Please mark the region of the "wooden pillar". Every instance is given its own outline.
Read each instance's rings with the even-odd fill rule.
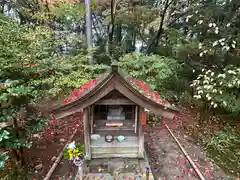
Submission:
[[[90,131],[89,125],[89,121],[88,117],[89,119],[88,113],[89,115],[88,110],[88,108],[84,108],[83,111],[84,128],[84,135],[85,151],[85,156],[86,160],[91,160],[91,151],[90,142],[90,138],[89,129]]]
[[[134,116],[135,120],[135,131],[134,129],[135,135],[137,133],[138,123],[138,118],[139,120],[138,115],[139,111],[138,110],[138,105],[136,105],[135,108],[135,118]]]
[[[94,121],[93,123],[94,119],[94,106],[93,104],[90,108],[90,128],[91,132],[90,130],[91,134],[93,134],[93,127]]]
[[[140,119],[139,122],[138,120],[139,127],[138,125],[139,129],[139,146],[138,157],[140,158],[144,158],[144,130],[143,125],[141,125]],[[140,112],[144,111],[144,110],[141,106],[139,109],[141,110],[137,113],[139,114],[138,117],[140,118]]]

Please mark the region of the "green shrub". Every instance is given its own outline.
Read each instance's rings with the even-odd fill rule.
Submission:
[[[220,166],[229,172],[238,176],[239,176],[240,172],[240,131],[229,126],[227,126],[224,130],[220,131],[217,132],[212,135],[206,136],[201,136],[201,140],[203,144],[206,148],[207,150],[213,158],[219,165]]]

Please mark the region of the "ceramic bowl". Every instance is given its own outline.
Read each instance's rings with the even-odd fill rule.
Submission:
[[[123,142],[125,139],[125,137],[121,135],[117,137],[117,139],[119,142]]]
[[[92,134],[91,136],[91,140],[96,140],[100,138],[100,135],[98,134]]]

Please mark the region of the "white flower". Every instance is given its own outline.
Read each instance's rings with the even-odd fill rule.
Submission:
[[[194,95],[193,97],[197,99],[200,99],[201,97],[201,95]]]
[[[209,96],[206,98],[209,100],[211,100],[211,97]]]
[[[219,84],[220,85],[224,84],[223,83],[222,80]]]
[[[226,47],[227,52],[230,48],[229,46],[226,46]]]
[[[209,50],[205,50],[202,52],[206,54],[208,51]]]
[[[214,76],[214,72],[213,73],[212,71],[211,76]]]
[[[215,29],[215,34],[218,34],[219,32],[219,30],[217,29]]]
[[[236,44],[236,41],[233,40],[233,44]]]
[[[205,74],[207,74],[211,72],[211,70],[208,70],[208,72],[207,70]],[[206,78],[208,76],[205,75],[204,77]]]
[[[198,11],[198,10],[196,10],[195,12],[197,15]]]
[[[215,89],[213,89],[213,93],[216,93],[218,91]]]
[[[225,38],[222,38],[218,41],[221,42],[225,41]]]
[[[203,55],[202,51],[199,55],[201,58]]]
[[[223,105],[226,106],[227,106],[227,105],[226,101],[223,101]]]
[[[220,89],[219,93],[222,94],[223,93]]]
[[[226,71],[230,74],[236,74],[236,72],[231,70]]]
[[[229,23],[225,26],[229,27],[230,25],[230,23]]]
[[[217,103],[216,105],[215,103],[213,107],[216,108],[217,107]]]
[[[201,90],[197,92],[199,93],[197,94],[203,94],[203,91]]]
[[[212,45],[214,48],[217,44],[218,46],[218,41],[214,41],[214,43]]]
[[[216,27],[216,24],[214,23],[211,24],[213,25],[211,26]]]
[[[231,44],[231,45],[234,49],[236,47],[235,44]]]
[[[193,69],[192,71],[194,74],[195,70],[195,69]]]
[[[215,102],[211,102],[211,105],[215,104],[213,103]]]
[[[206,79],[205,81],[204,79],[203,84],[209,84],[209,83]]]
[[[202,24],[203,22],[203,20],[199,20],[198,23],[198,24]]]
[[[228,87],[232,87],[232,84],[228,84]]]
[[[75,149],[76,145],[75,146],[75,141],[71,142],[68,146],[69,149]]]
[[[202,47],[202,43],[199,43],[198,46],[199,49],[203,48]]]
[[[204,69],[200,70],[203,72],[206,70]]]

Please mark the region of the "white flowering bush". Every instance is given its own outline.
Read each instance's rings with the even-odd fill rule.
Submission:
[[[215,108],[220,107],[225,109],[230,112],[235,113],[240,113],[240,98],[239,94],[240,88],[240,68],[225,68],[221,73],[213,71],[214,70],[208,69],[202,69],[202,73],[198,75],[196,80],[194,80],[190,86],[194,88],[194,98],[204,100],[210,107]]]

